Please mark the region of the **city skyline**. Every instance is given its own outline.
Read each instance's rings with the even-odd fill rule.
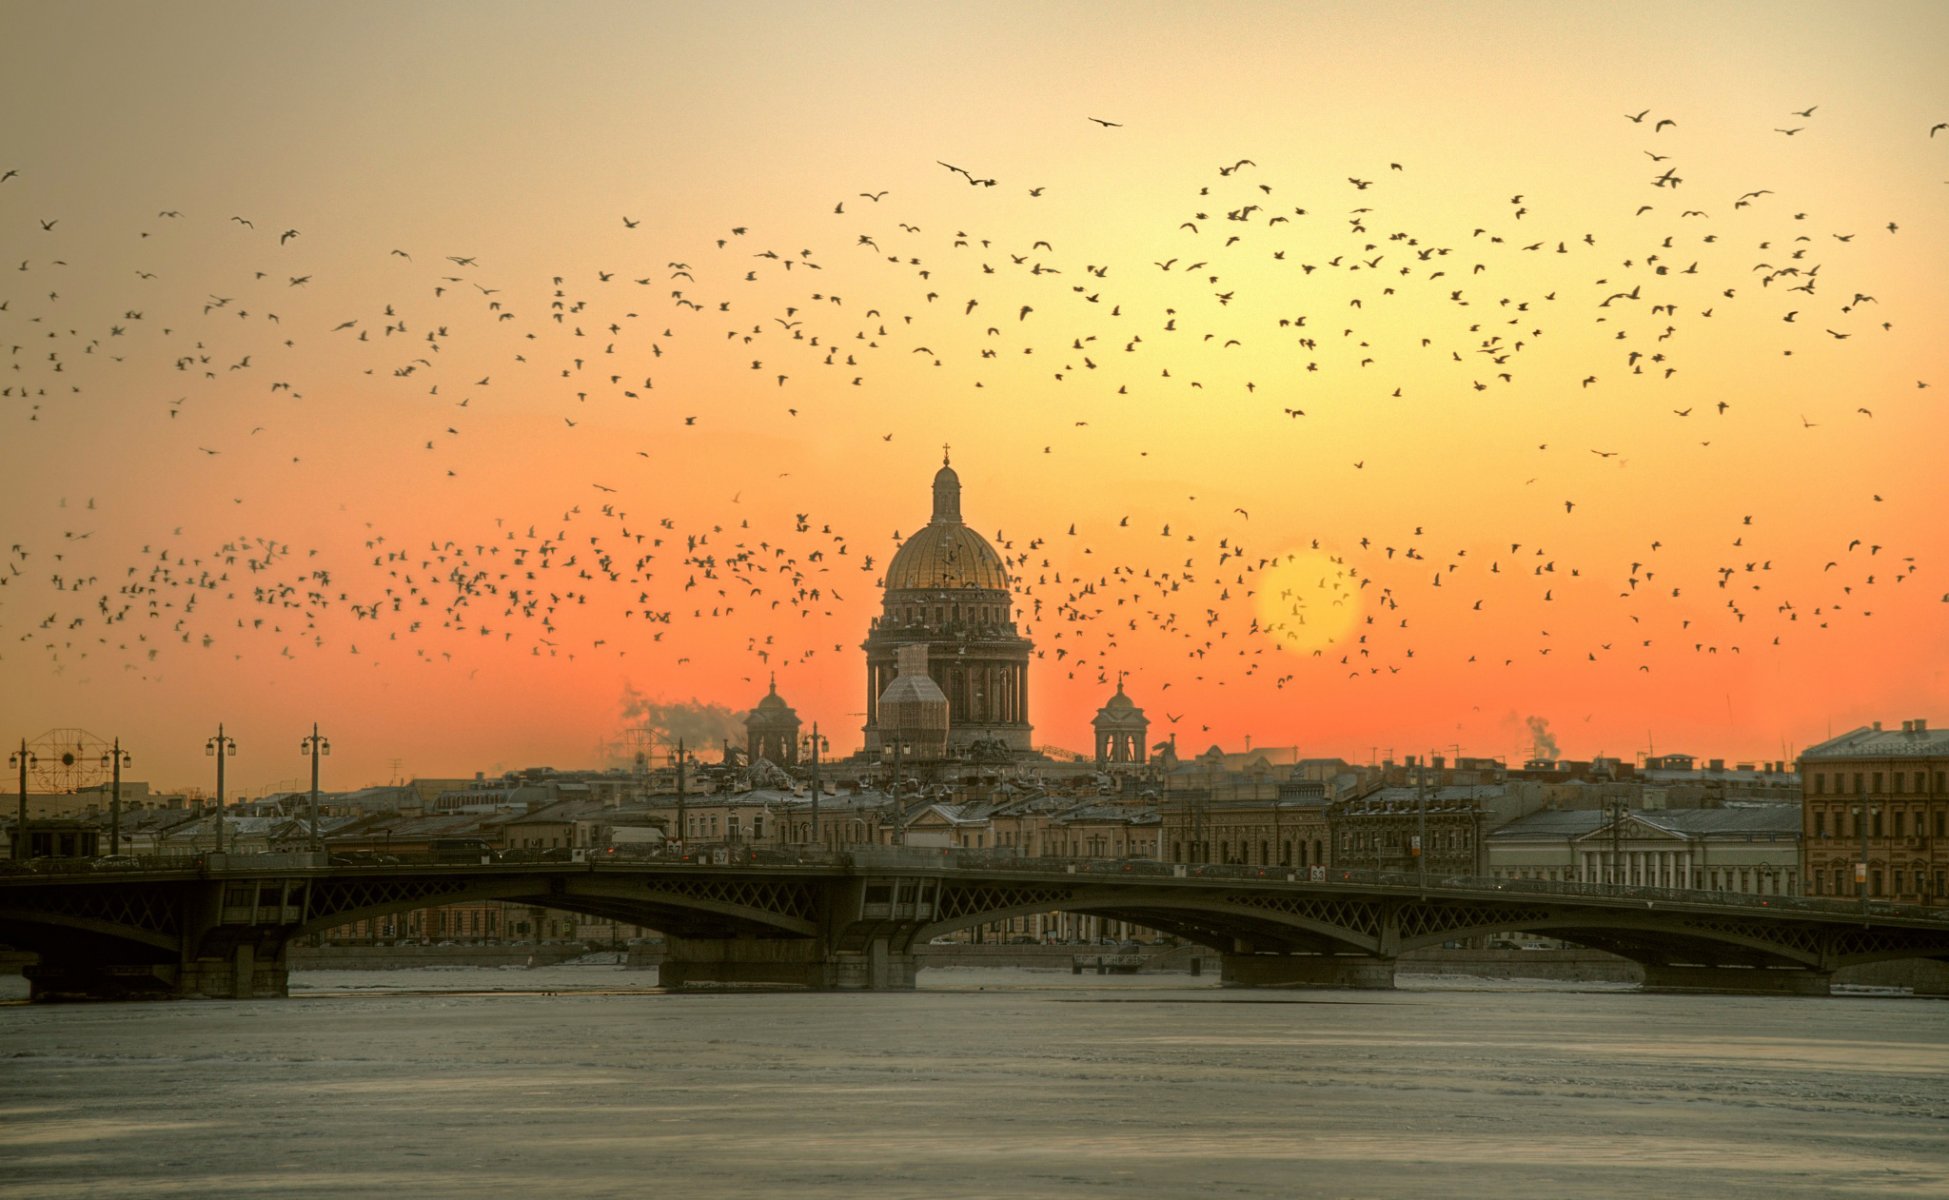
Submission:
[[[929,519],[928,479],[951,454],[967,523],[1003,554],[1027,638],[1035,744],[1088,751],[1089,720],[1119,680],[1181,752],[1254,740],[1359,761],[1377,749],[1524,758],[1540,719],[1568,758],[1664,751],[1767,762],[1858,725],[1940,715],[1949,597],[1938,563],[1949,486],[1926,454],[1946,434],[1949,101],[1930,61],[1949,16],[1932,4],[1642,6],[1625,15],[1522,5],[1255,5],[1109,16],[1090,6],[944,18],[901,10],[684,12],[619,5],[277,8],[9,8],[0,89],[34,120],[0,140],[0,503],[8,557],[0,593],[0,741],[81,727],[134,753],[127,777],[193,785],[219,720],[239,742],[230,784],[239,795],[301,777],[313,721],[333,743],[327,787],[532,766],[582,767],[636,719],[748,711],[770,683],[843,754],[858,745],[867,635],[886,562]]]

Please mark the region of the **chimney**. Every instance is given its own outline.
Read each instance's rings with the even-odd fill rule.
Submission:
[[[1918,718],[1913,720],[1913,732],[1917,734],[1924,734],[1927,730],[1925,718]]]
[[[1872,730],[1875,732],[1881,732],[1882,728],[1882,723],[1878,719],[1872,723]]]
[[[1913,721],[1909,720],[1904,720],[1902,724],[1902,732],[1906,734],[1914,732]]]

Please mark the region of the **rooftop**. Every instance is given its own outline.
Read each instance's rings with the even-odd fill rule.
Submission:
[[[1810,747],[1802,753],[1801,760],[1840,760],[1868,757],[1879,758],[1929,756],[1949,756],[1949,730],[1929,728],[1927,719],[1902,721],[1899,729],[1883,729],[1880,722],[1858,728]]]

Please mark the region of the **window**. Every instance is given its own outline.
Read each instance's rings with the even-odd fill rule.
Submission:
[[[1883,773],[1879,771],[1872,772],[1872,791],[1877,794],[1881,793],[1883,789]]]
[[[1825,773],[1814,773],[1812,777],[1813,790],[1813,794],[1818,795],[1824,794],[1825,790]]]
[[[1852,776],[1852,786],[1855,794],[1861,794],[1863,791],[1864,775],[1860,772],[1854,772]]]
[[[1898,810],[1893,813],[1893,836],[1899,838],[1905,836],[1905,812]]]
[[[1825,838],[1827,835],[1825,811],[1817,811],[1814,815],[1814,835],[1818,838]]]

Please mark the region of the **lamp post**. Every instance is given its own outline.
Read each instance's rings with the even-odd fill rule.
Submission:
[[[236,754],[235,739],[226,735],[220,722],[217,734],[206,741],[206,755],[216,758],[216,824],[214,853],[223,854],[223,829],[225,794],[225,759]]]
[[[102,765],[113,767],[111,803],[110,855],[120,854],[120,838],[119,834],[121,793],[121,768],[131,763],[132,759],[128,752],[122,750],[117,736],[111,750],[101,756]]]
[[[20,862],[27,858],[27,775],[29,767],[37,764],[37,758],[27,747],[27,742],[23,737],[19,751],[10,753],[9,766],[17,765],[19,770],[18,781],[18,813],[14,836],[13,857]]]
[[[315,853],[323,848],[320,834],[318,806],[319,794],[319,756],[330,754],[330,742],[319,734],[318,727],[315,721],[311,734],[301,740],[301,752],[309,754],[311,762],[311,774],[309,800],[309,820],[310,830],[306,846]]]
[[[819,734],[816,720],[810,734],[801,737],[810,753],[810,767],[812,796],[810,818],[810,842],[816,846],[822,846],[820,831],[820,814],[819,810],[822,788],[819,770],[819,757],[822,750],[828,748],[827,740]]]
[[[681,856],[687,842],[686,808],[686,769],[684,740],[679,738],[675,755],[677,802],[678,848]]]

